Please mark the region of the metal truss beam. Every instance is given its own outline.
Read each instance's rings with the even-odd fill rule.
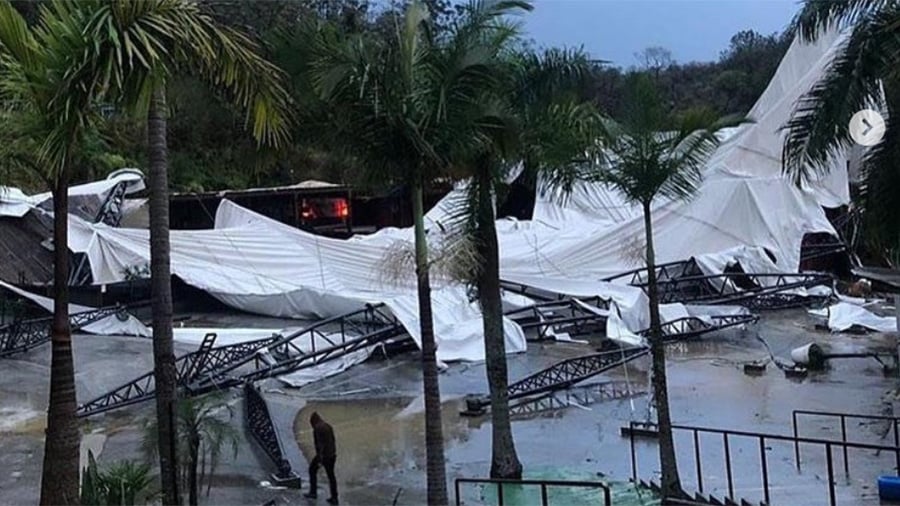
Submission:
[[[50,341],[53,317],[46,317],[16,321],[0,327],[0,358],[21,353]],[[93,310],[72,314],[69,318],[70,329],[73,331],[81,329],[85,326],[113,315],[125,313],[125,309],[120,306],[110,306]]]
[[[564,360],[509,385],[508,390],[510,400],[531,396],[555,390],[561,390],[609,370],[626,364],[631,361],[649,353],[649,349],[644,347],[636,347],[592,354]]]
[[[510,414],[513,419],[521,419],[558,411],[569,408],[573,405],[588,406],[600,402],[625,399],[647,394],[646,390],[636,389],[627,381],[607,381],[568,389],[561,392],[553,392],[538,396],[524,399],[510,407]]]
[[[184,389],[192,382],[215,370],[225,367],[234,362],[255,353],[262,348],[276,340],[277,336],[257,340],[218,347],[214,347],[217,334],[207,334],[197,350],[182,356],[176,360],[177,384]],[[156,395],[154,373],[150,371],[106,393],[79,406],[77,411],[78,417],[86,417],[153,399]]]
[[[656,265],[657,281],[674,279],[689,276],[703,275],[703,273],[692,257],[691,259],[687,260],[669,262]],[[647,279],[648,271],[647,267],[641,267],[632,270],[626,271],[604,279],[603,281],[610,282],[621,280],[627,280],[627,284],[636,285],[647,284]]]
[[[198,350],[178,358],[176,362],[178,384],[187,395],[198,395],[215,390],[239,386],[246,382],[277,376],[313,366],[342,357],[357,350],[376,345],[405,333],[405,329],[396,318],[389,314],[383,304],[368,306],[364,309],[322,321],[286,336],[279,335],[247,342],[218,347],[214,346],[215,334],[208,334]],[[154,378],[152,370],[78,407],[78,415],[82,417],[100,413],[152,399],[156,395]]]
[[[262,349],[256,354],[214,371],[190,386],[191,390],[202,391],[231,387],[249,381],[254,381],[277,376],[316,366],[328,361],[340,358],[356,351],[380,344],[407,332],[400,322],[386,310],[386,306],[380,304],[368,306],[364,309],[322,321],[295,333],[281,338]]]
[[[666,342],[681,341],[696,338],[704,334],[736,326],[754,323],[759,319],[759,315],[747,314],[739,315],[721,315],[707,316],[708,320],[697,317],[685,317],[667,322],[662,325],[662,333]],[[644,336],[649,336],[651,330],[647,329],[639,333]]]
[[[244,386],[246,405],[246,421],[249,431],[265,453],[277,468],[276,478],[283,480],[295,480],[299,485],[299,479],[292,471],[292,467],[287,459],[277,430],[273,422],[266,402],[260,392],[252,383],[248,382]]]
[[[505,312],[505,316],[517,322],[527,334],[535,333],[535,337],[529,339],[538,341],[552,338],[555,333],[563,332],[573,336],[602,333],[605,329],[607,316],[591,309],[609,310],[609,301],[598,297],[579,298],[569,298],[556,301],[544,302]]]
[[[731,304],[770,309],[794,307],[802,301],[816,300],[798,292],[819,285],[833,286],[833,279],[831,275],[822,273],[803,273],[799,274],[777,273],[726,273],[713,275],[697,275],[658,281],[660,303],[671,303],[675,302],[708,304],[712,305]],[[646,290],[647,283],[638,283],[634,285]]]

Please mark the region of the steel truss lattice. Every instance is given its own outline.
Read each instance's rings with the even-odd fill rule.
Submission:
[[[28,351],[30,349],[41,345],[50,341],[53,317],[46,317],[16,321],[0,327],[0,358]],[[71,331],[79,330],[85,326],[113,315],[127,314],[122,306],[111,306],[73,314],[69,316],[69,323]]]
[[[251,381],[274,377],[321,364],[402,335],[406,332],[398,320],[387,312],[382,303],[317,323],[287,336],[279,335],[252,341],[214,348],[215,334],[207,335],[198,350],[178,358],[176,362],[178,384],[187,395],[198,395],[220,389],[235,387]],[[78,407],[78,416],[89,416],[149,400],[155,396],[154,372],[150,371]]]

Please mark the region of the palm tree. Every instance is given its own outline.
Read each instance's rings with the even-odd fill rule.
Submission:
[[[50,186],[53,197],[54,225],[54,308],[51,335],[51,374],[40,504],[78,504],[78,489],[80,436],[76,416],[76,403],[71,334],[68,315],[68,263],[69,257],[67,227],[68,205],[68,184],[73,174],[85,166],[81,148],[85,133],[97,120],[92,110],[93,90],[90,86],[69,88],[66,78],[73,60],[89,43],[82,30],[86,20],[82,7],[73,3],[55,2],[40,10],[40,20],[31,28],[9,2],[1,2],[0,7],[0,86],[4,108],[18,119],[7,127],[18,129],[19,142],[32,144],[34,151],[23,151],[14,163],[38,170]]]
[[[414,223],[415,260],[426,413],[428,504],[447,504],[447,496],[440,409],[440,394],[431,308],[428,249],[424,219],[423,192],[436,177],[450,174],[454,154],[464,151],[470,141],[486,142],[486,138],[472,135],[476,128],[471,114],[482,89],[493,79],[490,72],[495,68],[494,29],[498,19],[528,4],[518,1],[472,1],[445,34],[435,34],[425,4],[417,1],[410,4],[401,18],[395,18],[393,29],[382,38],[377,34],[342,34],[334,28],[320,27],[310,44],[316,48],[310,72],[313,85],[328,105],[330,130],[342,146],[368,168],[371,179],[402,182],[411,188]]]
[[[188,489],[188,504],[194,506],[198,504],[200,491],[205,480],[207,487],[206,493],[208,497],[211,487],[211,479],[226,447],[231,447],[233,458],[237,456],[238,448],[238,432],[230,425],[234,414],[219,394],[209,394],[204,396],[181,398],[177,401],[177,415],[176,430],[178,437],[177,451],[179,464],[178,473],[182,487]],[[151,459],[155,459],[158,453],[160,432],[157,422],[150,419],[145,428],[145,437],[142,443],[144,453]],[[220,411],[228,414],[227,418],[219,417]]]
[[[600,169],[592,176],[617,190],[629,201],[642,207],[644,221],[646,262],[648,273],[647,293],[649,301],[650,325],[649,337],[652,357],[652,383],[658,420],[660,461],[662,474],[662,489],[664,497],[677,498],[684,496],[680,481],[676,460],[669,407],[666,372],[665,349],[662,339],[652,222],[652,203],[659,197],[670,200],[691,198],[701,179],[701,170],[718,144],[717,130],[745,122],[743,118],[733,116],[717,119],[707,111],[695,110],[673,118],[664,109],[648,76],[640,74],[632,78],[629,88],[631,92],[626,107],[626,114],[622,122],[606,121],[603,145],[606,155]]]
[[[825,173],[833,167],[832,159],[851,145],[848,129],[851,117],[859,110],[873,107],[887,110],[887,129],[883,142],[868,150],[863,163],[864,181],[859,201],[864,212],[865,233],[870,247],[886,262],[900,262],[900,231],[896,225],[900,217],[900,196],[893,190],[900,181],[900,150],[897,146],[900,135],[900,126],[892,119],[900,109],[900,81],[895,73],[900,61],[900,40],[897,36],[897,27],[900,22],[900,3],[872,0],[807,0],[795,20],[793,29],[804,41],[816,41],[829,26],[847,30],[847,35],[821,79],[797,103],[791,118],[785,126],[787,132],[783,149],[783,168],[799,182]]]
[[[500,284],[498,243],[495,225],[495,203],[498,187],[511,169],[520,164],[530,178],[571,172],[572,168],[587,162],[586,153],[596,140],[591,124],[599,119],[591,105],[578,101],[574,94],[589,69],[589,62],[582,52],[551,50],[540,54],[531,52],[515,53],[508,46],[515,41],[516,30],[500,22],[494,29],[495,79],[492,87],[486,87],[474,113],[475,138],[465,146],[470,158],[463,175],[469,177],[468,197],[459,216],[466,218],[467,234],[473,239],[479,264],[472,274],[472,284],[476,288],[483,315],[486,366],[490,395],[492,427],[491,477],[519,479],[522,475],[522,466],[517,456],[509,418],[508,381]],[[479,136],[490,141],[479,143]]]
[[[191,73],[205,80],[211,87],[224,92],[228,100],[247,111],[247,121],[257,141],[275,145],[286,140],[290,98],[281,85],[281,72],[263,57],[257,44],[241,32],[220,24],[196,2],[184,2],[177,0],[149,0],[138,2],[122,0],[96,0],[90,3],[91,17],[84,33],[91,37],[92,45],[84,53],[79,70],[68,77],[72,83],[90,83],[103,89],[107,97],[135,111],[146,111],[148,140],[151,276],[155,376],[161,476],[165,504],[178,504],[176,435],[174,430],[176,389],[176,374],[172,332],[172,307],[169,238],[168,187],[166,125],[166,81],[175,72]]]

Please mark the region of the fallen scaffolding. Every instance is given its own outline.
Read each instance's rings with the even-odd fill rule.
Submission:
[[[574,406],[585,407],[600,402],[626,399],[647,394],[646,390],[636,389],[627,381],[612,380],[575,387],[559,392],[550,392],[539,396],[526,398],[510,406],[510,416],[514,419],[531,417],[540,414],[556,412]]]
[[[720,305],[741,305],[754,309],[782,309],[798,307],[826,300],[833,294],[821,295],[807,293],[807,289],[821,286],[832,287],[834,279],[831,275],[823,273],[748,273],[738,272],[709,275],[694,275],[658,280],[659,303],[674,303]],[[633,285],[647,291],[647,282],[638,282]]]
[[[546,368],[509,385],[507,389],[509,401],[559,390],[563,390],[602,373],[624,365],[638,358],[649,354],[649,347],[630,347],[596,353],[568,359],[556,363]],[[469,395],[466,399],[466,410],[460,413],[465,416],[479,416],[486,413],[486,409],[490,404],[490,397],[486,395]]]
[[[277,340],[278,336],[274,336],[257,340],[215,347],[216,334],[207,334],[197,350],[176,359],[176,383],[191,395],[207,392],[189,388],[193,383],[210,373],[246,357],[252,356],[265,346]],[[79,406],[77,412],[78,417],[86,417],[150,400],[156,396],[154,373],[150,371],[106,393]]]
[[[286,336],[281,335],[218,347],[214,346],[216,334],[207,334],[197,350],[176,359],[177,383],[187,395],[197,395],[241,385],[245,383],[282,375],[338,359],[365,348],[377,345],[405,333],[404,327],[379,304],[320,322]],[[155,382],[152,370],[78,407],[78,416],[86,417],[153,399],[155,395]]]
[[[578,298],[566,298],[554,301],[547,301],[505,312],[505,316],[518,323],[526,335],[526,339],[536,341],[553,339],[556,334],[563,333],[572,336],[595,334],[601,334],[605,331],[607,317],[596,310],[609,310],[609,301],[599,297]]]
[[[25,352],[50,341],[53,320],[53,316],[21,320],[16,320],[0,327],[0,359],[19,353]],[[115,315],[121,318],[122,314],[127,314],[122,306],[111,306],[77,313],[69,315],[69,323],[71,331],[75,331],[100,320]]]

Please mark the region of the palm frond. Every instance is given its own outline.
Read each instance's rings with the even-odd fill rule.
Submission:
[[[816,40],[820,34],[830,27],[842,29],[855,24],[884,8],[896,2],[892,0],[807,0],[792,22],[791,27],[792,31],[798,34],[807,42]]]
[[[783,149],[783,169],[798,181],[810,178],[827,170],[826,162],[850,144],[848,126],[852,115],[861,109],[880,106],[881,94],[880,79],[895,73],[900,57],[900,34],[890,28],[900,16],[900,10],[895,6],[872,15],[856,25],[821,80],[799,100],[789,120],[784,126],[786,133]]]

